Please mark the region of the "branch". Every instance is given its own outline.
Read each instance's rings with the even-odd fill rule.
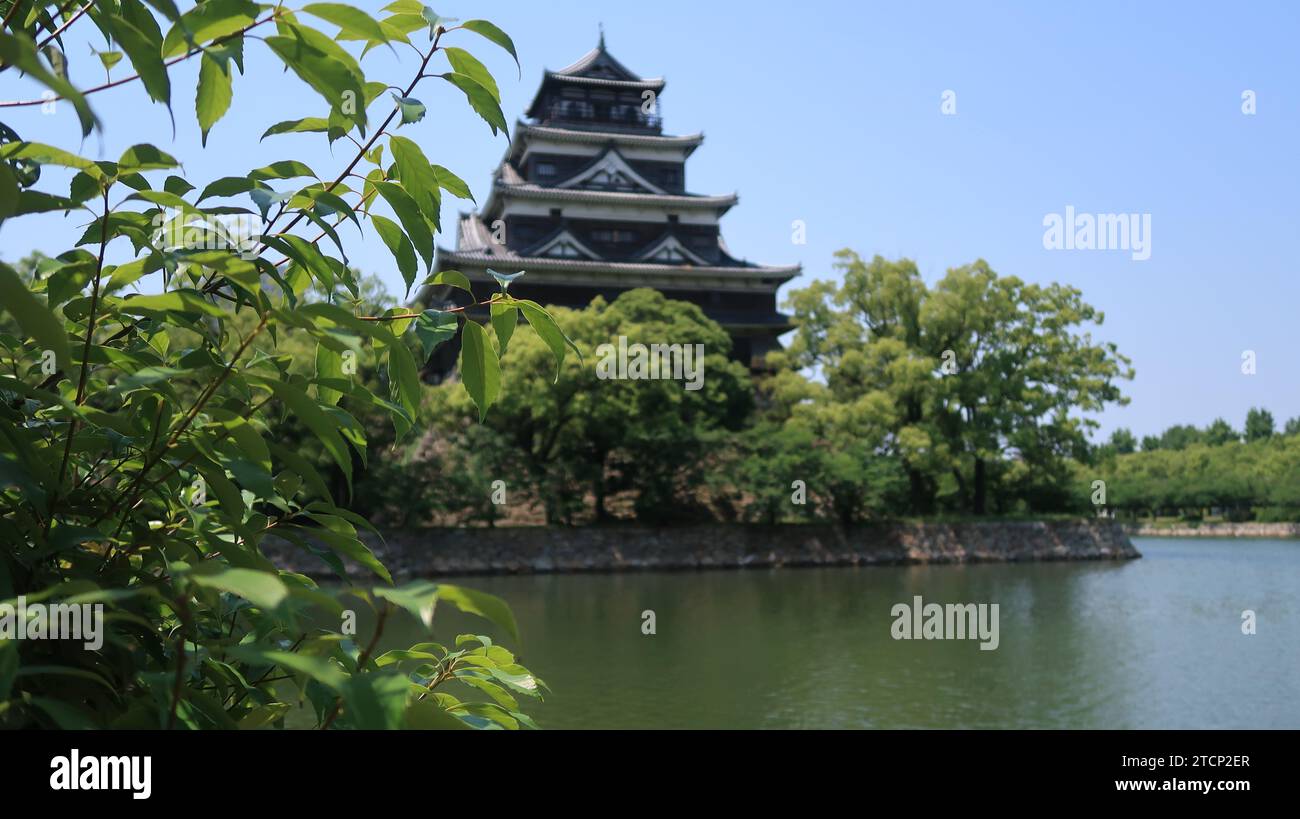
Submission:
[[[378,643],[383,631],[386,619],[390,610],[389,604],[385,601],[384,608],[380,611],[375,630],[369,643],[358,658],[356,673],[361,673]],[[320,730],[327,730],[339,715],[343,704],[342,697],[339,697],[331,712],[322,724]]]
[[[392,122],[399,109],[394,107],[382,124],[337,178],[325,187],[325,192],[331,192],[346,178]],[[415,77],[407,87],[402,96],[409,96],[420,81],[425,69],[432,57],[439,49],[439,41],[443,32],[439,31],[428,54],[425,54]],[[287,233],[304,218],[304,214],[300,212],[285,228],[281,233]],[[268,234],[274,224],[274,220],[266,226]],[[267,245],[263,244],[261,249],[265,249]]]
[[[107,188],[102,193],[104,210],[101,222],[101,238],[97,260],[85,339],[83,347],[82,362],[75,401],[75,405],[79,407],[84,403],[90,365],[89,354],[96,326],[105,251],[109,236],[108,224],[110,213]],[[50,499],[45,529],[47,535],[53,520],[54,513],[68,468],[73,441],[78,430],[79,422],[75,415],[71,420],[63,454],[56,488]]]
[[[235,32],[215,39],[209,43],[208,47],[213,46],[243,35],[247,32],[279,16],[281,10],[277,9],[274,13]],[[63,99],[60,95],[46,98],[10,101],[0,101],[0,108],[33,106]],[[87,89],[81,92],[83,97],[118,86],[128,83],[140,78],[140,74],[136,73],[124,78]],[[191,57],[203,52],[203,47],[197,47],[184,54],[179,55],[164,62],[164,67],[170,67]]]
[[[64,31],[74,23],[95,4],[96,0],[90,0],[86,4],[37,46],[38,51],[43,48],[56,38]],[[63,14],[71,3],[67,3],[60,9],[59,14]]]
[[[161,448],[150,454],[137,473],[129,490],[125,495],[128,499],[125,504],[115,504],[96,520],[96,524],[110,517],[119,509],[130,510],[143,494],[140,486],[145,476],[179,440],[196,418],[206,404],[230,375],[241,357],[247,350],[256,336],[265,328],[269,320],[269,316],[263,316],[257,327],[245,338],[225,369],[212,383],[207,386],[196,402]],[[113,539],[120,533],[129,515],[124,515],[114,534]]]

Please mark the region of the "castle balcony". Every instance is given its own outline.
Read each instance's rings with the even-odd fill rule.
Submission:
[[[639,105],[623,103],[605,103],[582,100],[563,99],[553,101],[544,106],[537,119],[542,124],[585,130],[601,130],[632,131],[658,134],[662,132],[662,115],[657,112],[652,114],[643,113]]]

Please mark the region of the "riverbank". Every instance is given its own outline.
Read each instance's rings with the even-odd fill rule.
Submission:
[[[1214,522],[1216,523],[1155,525],[1151,524],[1123,524],[1125,532],[1131,537],[1228,538],[1252,538],[1281,539],[1300,538],[1300,523],[1276,523],[1242,522],[1238,523]]]
[[[368,537],[367,542],[397,579],[466,575],[696,570],[738,568],[809,567],[1133,559],[1141,557],[1121,525],[1106,519],[1076,521],[924,523],[889,523],[846,528],[828,525],[709,525],[663,528],[630,525],[566,528],[550,527],[421,529],[386,533],[383,542]],[[315,576],[329,574],[321,560],[297,548],[286,546],[272,550],[272,558],[281,568]]]

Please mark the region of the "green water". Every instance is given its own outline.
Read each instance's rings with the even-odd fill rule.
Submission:
[[[1136,539],[1144,559],[1129,562],[729,571],[691,573],[467,578],[456,582],[504,596],[516,611],[524,641],[520,657],[554,689],[547,701],[529,710],[545,728],[1300,728],[1300,541]],[[891,607],[916,595],[931,603],[999,603],[1000,646],[983,652],[975,641],[897,641],[891,638]],[[440,610],[435,629],[441,639],[481,625]],[[1249,608],[1257,614],[1257,634],[1242,635],[1242,612]],[[643,636],[641,613],[655,611],[657,634]],[[387,643],[418,640],[414,628]]]

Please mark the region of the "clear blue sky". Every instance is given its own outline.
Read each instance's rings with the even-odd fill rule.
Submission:
[[[1097,336],[1115,342],[1134,362],[1138,378],[1126,387],[1133,404],[1102,415],[1103,434],[1120,425],[1148,435],[1175,423],[1205,424],[1221,415],[1239,429],[1249,406],[1264,405],[1281,421],[1300,414],[1300,195],[1300,6],[1293,3],[986,3],[548,2],[481,0],[458,7],[439,3],[440,14],[491,18],[515,37],[524,67],[520,81],[509,58],[472,34],[459,35],[497,74],[511,123],[531,98],[544,67],[561,68],[593,47],[603,21],[610,51],[639,74],[669,79],[662,101],[668,131],[708,135],[688,166],[688,186],[699,193],[740,192],[742,204],[724,219],[724,233],[734,253],[767,264],[802,262],[806,272],[792,287],[829,276],[835,249],[915,258],[931,282],[948,268],[983,256],[1002,274],[1076,285],[1107,317]],[[205,152],[191,123],[195,67],[175,72],[173,94],[180,128],[174,141],[165,108],[150,105],[137,83],[92,97],[110,129],[82,146],[88,155],[115,158],[125,145],[150,140],[179,157],[194,184],[289,157],[306,161],[328,179],[349,159],[344,141],[330,154],[317,135],[257,138],[274,121],[323,113],[319,99],[296,79],[282,74],[250,43],[249,76],[236,79],[234,111],[215,128]],[[458,171],[481,197],[506,145],[472,115],[456,90],[428,79],[416,93],[431,109],[424,122],[403,128],[436,161]],[[1042,219],[1069,205],[1081,212],[1151,213],[1152,258],[1140,263],[1121,252],[1045,251]],[[25,218],[0,229],[0,254],[12,260],[34,249],[59,250],[68,228],[60,217]],[[63,105],[53,117],[29,107],[3,116],[23,137],[78,148],[72,110]],[[377,239],[353,244],[352,262],[402,290],[388,253]],[[404,85],[415,67],[406,48],[400,64],[379,49],[364,61],[370,78]],[[97,61],[73,38],[74,80],[85,86],[103,80]],[[6,72],[0,98],[28,95],[34,87]],[[808,223],[807,245],[792,245],[790,225],[797,218]],[[1240,356],[1248,348],[1258,355],[1257,375],[1241,375]],[[941,93],[956,92],[957,116],[940,114]],[[1256,93],[1258,114],[1242,115],[1241,94]],[[462,203],[448,199],[442,222],[450,227]],[[376,12],[382,1],[357,4]]]

